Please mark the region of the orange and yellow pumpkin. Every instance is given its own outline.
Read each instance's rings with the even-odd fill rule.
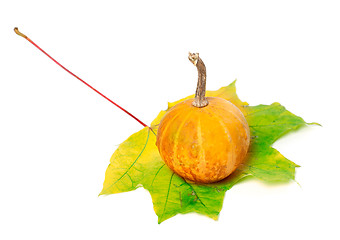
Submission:
[[[225,178],[231,174],[243,161],[248,151],[250,140],[250,134],[249,127],[245,118],[241,111],[234,105],[230,102],[221,98],[200,96],[203,101],[199,101],[197,92],[203,87],[205,96],[205,67],[203,63],[204,71],[204,76],[200,76],[200,70],[197,65],[201,60],[197,55],[190,57],[196,57],[192,62],[197,66],[199,73],[199,80],[204,77],[203,82],[199,83],[195,99],[188,99],[172,107],[166,114],[161,121],[158,130],[156,143],[160,154],[165,163],[176,173],[184,178],[195,182],[208,183],[216,182]],[[200,105],[196,102],[204,103]]]

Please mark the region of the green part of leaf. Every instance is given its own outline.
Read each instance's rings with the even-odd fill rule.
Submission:
[[[125,141],[121,144],[119,146],[112,156],[110,163],[106,171],[104,184],[100,195],[103,195],[122,192],[130,191],[142,186],[147,187],[157,175],[158,169],[164,164],[160,157],[155,144],[156,138],[154,134],[147,128],[145,128],[140,131],[132,135]]]
[[[173,106],[182,101],[194,97],[192,95],[173,103],[169,103],[167,111],[161,111],[151,125],[152,130],[145,128],[132,135],[118,147],[111,158],[110,163],[106,171],[104,184],[100,195],[105,195],[122,192],[130,191],[142,186],[150,192],[159,223],[176,215],[194,212],[205,215],[216,220],[222,208],[225,192],[242,179],[251,176],[266,182],[287,182],[295,179],[295,168],[299,166],[287,159],[271,146],[277,139],[287,133],[298,129],[306,124],[303,119],[291,113],[278,103],[268,105],[248,106],[247,102],[242,102],[236,95],[235,81],[228,86],[215,91],[207,91],[207,96],[224,98],[236,105],[245,115],[251,130],[251,145],[245,163],[230,176],[222,181],[211,184],[199,184],[185,180],[171,171],[163,162],[156,146],[156,136],[158,125],[165,113]]]
[[[274,103],[269,105],[248,106],[244,107],[246,113],[245,116],[249,125],[251,131],[251,135],[253,139],[252,144],[260,145],[263,147],[272,145],[276,140],[285,134],[306,125],[306,122],[302,118],[297,116],[286,110],[283,106],[278,103]]]
[[[257,178],[264,181],[273,183],[278,182],[287,182],[295,179],[295,168],[300,166],[287,159],[275,149],[271,147],[267,147],[266,151],[257,151],[255,150],[249,153],[248,154],[248,161],[244,164],[245,168],[242,170],[246,173],[248,173]]]
[[[205,184],[198,184],[185,180],[171,171],[168,167],[164,166],[158,180],[154,182],[151,188],[147,188],[151,194],[153,201],[155,211],[158,216],[158,221],[159,223],[179,213],[185,214],[191,212],[196,212],[207,216],[213,219],[217,220],[220,211],[222,207],[225,191],[231,188],[239,180],[246,176],[244,173],[228,177],[230,178],[225,183]]]

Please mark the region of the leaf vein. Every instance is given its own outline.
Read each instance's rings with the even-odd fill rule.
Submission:
[[[149,139],[149,135],[150,131],[148,129],[148,133],[146,141],[143,148],[140,153],[135,160],[123,174],[113,183],[106,189],[108,189],[115,185],[115,184],[123,178],[134,165],[140,157],[144,151],[147,145]]]
[[[156,178],[161,169],[165,166],[164,162],[163,165],[159,168],[154,177],[152,181],[151,186],[153,185],[154,181]]]
[[[169,184],[167,195],[166,197],[164,206],[161,218],[159,219],[162,219],[165,212],[165,211],[167,204],[169,196],[171,185],[172,180],[174,175],[174,173],[172,173]]]
[[[262,124],[258,125],[250,125],[248,126],[252,128],[261,127],[275,126],[280,125],[284,126],[288,125],[297,126],[301,124],[304,124],[302,123],[297,123],[299,124],[291,123],[287,122],[289,123],[276,123],[266,124],[260,125]]]
[[[283,107],[283,106],[279,104],[277,105],[266,105],[268,106],[257,111],[251,112],[246,114],[246,117],[250,115],[252,115],[260,112],[269,110],[270,109],[279,107]],[[253,106],[248,106],[251,107]]]
[[[209,210],[200,198],[195,190],[191,184],[189,183],[183,178],[183,179],[188,186],[190,187],[197,198],[197,199],[203,206]]]

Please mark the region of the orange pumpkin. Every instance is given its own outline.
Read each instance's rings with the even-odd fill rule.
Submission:
[[[249,148],[250,138],[250,134],[249,127],[245,118],[240,110],[230,102],[224,99],[216,97],[211,97],[205,98],[205,67],[202,61],[197,54],[190,54],[189,59],[197,66],[199,74],[199,80],[195,99],[188,99],[172,107],[166,114],[161,121],[158,130],[156,143],[162,158],[169,167],[176,173],[184,178],[195,182],[208,183],[215,182],[224,179],[234,171],[243,161]]]

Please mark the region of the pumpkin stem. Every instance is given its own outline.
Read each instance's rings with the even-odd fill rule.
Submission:
[[[207,106],[209,103],[205,96],[206,90],[206,68],[202,60],[199,56],[199,53],[189,53],[188,59],[197,67],[198,73],[198,80],[196,92],[194,101],[192,103],[193,106],[200,108]]]

